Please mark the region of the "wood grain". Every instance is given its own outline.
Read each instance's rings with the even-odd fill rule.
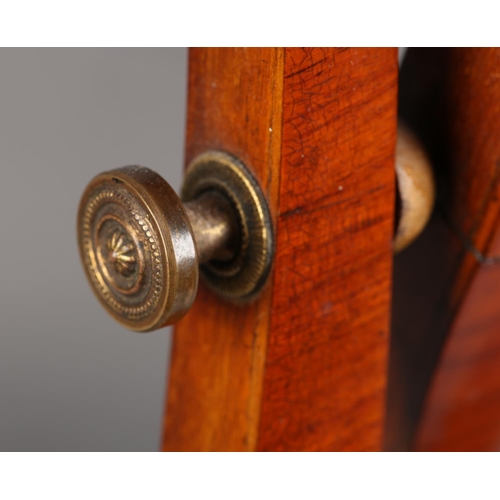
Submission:
[[[314,49],[195,49],[190,56],[187,161],[207,148],[220,148],[239,156],[255,173],[267,192],[276,226],[277,243],[272,280],[257,303],[244,307],[223,303],[202,288],[193,309],[176,328],[163,443],[164,450],[376,450],[381,448],[387,374],[394,201],[394,158],[396,127],[397,56],[396,49]]]
[[[375,450],[380,448],[383,423],[388,345],[395,177],[394,162],[396,120],[396,57],[393,49],[306,50],[288,48],[285,59],[284,107],[276,269],[259,438],[259,450]]]
[[[176,326],[172,356],[163,443],[163,450],[188,450],[247,451],[255,449],[260,408],[261,391],[271,304],[272,282],[268,285],[256,303],[245,306],[237,306],[221,300],[207,290],[201,282],[196,302],[186,317]],[[191,49],[189,59],[188,118],[186,144],[186,165],[199,154],[210,149],[224,150],[241,159],[254,173],[259,180],[269,202],[272,214],[276,215],[281,147],[283,63],[283,49]]]
[[[482,264],[476,272],[453,323],[439,361],[426,401],[416,442],[416,449],[424,451],[500,451],[500,445],[500,265],[488,265]],[[494,255],[500,255],[500,226],[496,233],[490,252]]]
[[[441,369],[446,379],[448,353],[462,352],[460,345],[452,346],[455,335],[459,344],[469,342],[464,333],[477,318],[467,304],[479,293],[468,286],[478,287],[480,264],[471,249],[485,254],[498,225],[499,209],[500,121],[500,51],[496,49],[409,49],[400,77],[400,111],[402,119],[415,131],[426,147],[435,171],[437,183],[437,208],[426,230],[412,246],[395,257],[391,359],[386,449],[412,449],[416,444],[416,433],[419,423],[425,428],[433,422],[449,422],[451,434],[458,423],[451,423],[443,413],[443,405],[458,418],[455,396],[450,385],[449,403],[443,384],[439,382]],[[440,389],[439,397],[444,398],[435,409],[439,415],[432,416],[432,403],[425,404],[430,385]],[[445,430],[440,426],[443,442],[449,443]],[[431,446],[430,441],[419,445],[419,450]],[[481,314],[481,303],[476,300],[477,314]],[[462,438],[469,423],[464,423]],[[471,363],[464,361],[465,371]],[[427,409],[421,421],[424,405]],[[454,445],[460,447],[458,440]]]

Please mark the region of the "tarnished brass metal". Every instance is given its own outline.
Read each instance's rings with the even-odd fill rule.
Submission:
[[[187,204],[199,198],[202,193],[213,191],[220,193],[230,202],[238,219],[239,234],[233,257],[229,259],[212,259],[201,266],[201,272],[207,285],[219,294],[230,300],[243,301],[250,300],[256,296],[264,284],[269,274],[273,252],[273,235],[271,221],[267,203],[257,182],[245,166],[237,159],[225,153],[217,151],[209,151],[197,157],[188,167],[181,193],[182,200]]]
[[[214,190],[203,192],[196,200],[183,204],[188,215],[195,237],[198,254],[198,258],[200,265],[214,259],[220,261],[229,261],[236,255],[240,233],[238,217],[229,200],[224,195]]]
[[[127,327],[139,331],[147,331],[159,328],[182,317],[194,301],[198,282],[198,270],[196,249],[189,220],[181,202],[171,187],[158,175],[145,167],[131,166],[100,174],[92,180],[83,194],[79,209],[78,224],[79,249],[87,276],[97,297],[112,316]]]
[[[199,265],[210,287],[226,298],[236,300],[249,300],[257,294],[267,278],[272,258],[272,229],[266,202],[253,176],[238,160],[225,153],[209,152],[198,157],[188,169],[183,190],[184,205],[165,179],[145,167],[130,166],[103,173],[94,178],[87,187],[81,199],[78,217],[78,238],[80,254],[88,280],[101,303],[112,316],[126,327],[138,331],[151,331],[175,322],[187,312],[195,299],[199,275]]]

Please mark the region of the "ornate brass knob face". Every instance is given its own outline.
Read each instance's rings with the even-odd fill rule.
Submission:
[[[208,152],[195,159],[188,168],[182,192],[184,204],[167,182],[156,173],[144,167],[130,166],[103,173],[94,178],[87,187],[81,199],[78,217],[78,238],[80,254],[88,280],[101,303],[111,315],[125,326],[136,331],[151,331],[175,322],[188,311],[196,296],[200,269],[209,287],[229,300],[249,301],[256,296],[266,281],[271,264],[273,245],[272,229],[266,201],[256,181],[243,164],[230,155],[220,152]]]

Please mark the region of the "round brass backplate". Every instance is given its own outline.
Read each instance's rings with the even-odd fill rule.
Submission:
[[[185,314],[194,301],[198,283],[198,267],[195,243],[190,224],[182,204],[174,191],[160,176],[145,167],[130,166],[100,174],[91,181],[81,199],[78,217],[78,238],[80,254],[88,280],[99,300],[112,316],[126,327],[138,331],[150,331],[174,322]]]
[[[208,151],[195,158],[188,167],[180,196],[184,202],[193,201],[203,193],[209,191],[219,191],[230,200],[239,218],[240,239],[235,257],[228,261],[211,260],[201,266],[201,274],[208,286],[221,296],[234,301],[248,301],[255,298],[267,280],[271,266],[273,250],[273,233],[271,220],[266,200],[257,182],[249,170],[236,158],[224,152],[216,151]]]

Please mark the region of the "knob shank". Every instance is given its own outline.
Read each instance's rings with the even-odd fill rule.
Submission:
[[[211,260],[224,261],[229,261],[236,255],[239,244],[239,225],[237,215],[229,200],[219,192],[212,190],[204,193],[194,201],[185,203],[184,207],[189,218],[196,242],[199,264],[205,264]]]

